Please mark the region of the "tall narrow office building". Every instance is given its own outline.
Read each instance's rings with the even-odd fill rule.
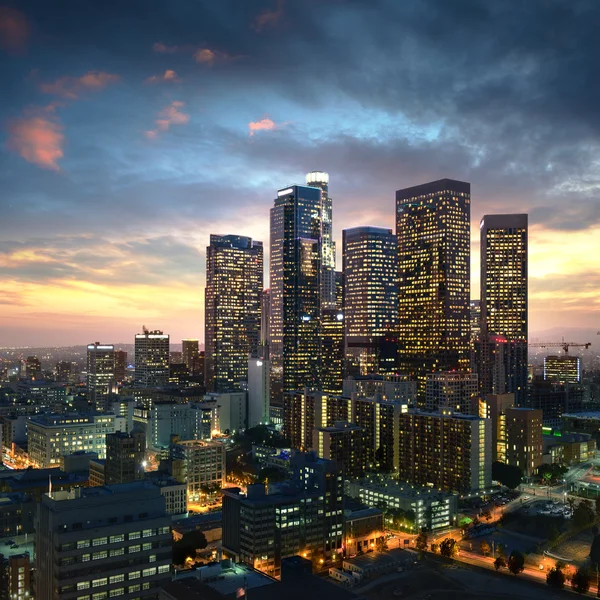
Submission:
[[[271,390],[272,406],[283,406],[283,393],[319,386],[320,382],[321,252],[321,234],[322,190],[314,187],[294,185],[287,188],[279,190],[270,214],[270,239],[271,363],[272,371]]]
[[[150,331],[143,327],[143,334],[136,334],[135,339],[135,379],[136,385],[143,387],[153,387],[167,385],[169,381],[169,358],[170,340],[169,335],[158,330]]]
[[[263,243],[244,236],[230,235],[211,235],[207,253],[205,304],[205,385],[209,392],[220,392],[240,390],[248,376],[248,357],[257,351],[261,334],[261,298],[263,290]]]
[[[115,381],[115,353],[113,345],[103,345],[98,342],[87,346],[87,393],[88,401],[93,404],[97,410],[104,410],[103,401],[109,393],[111,384]]]
[[[397,372],[397,327],[398,323],[397,240],[391,229],[376,227],[357,227],[343,231],[344,312],[345,330],[346,364],[349,375],[386,374],[393,374]]]
[[[197,375],[200,367],[199,348],[199,339],[182,339],[182,359],[189,373],[193,375]]]
[[[306,174],[306,185],[321,189],[321,301],[323,309],[335,309],[335,276],[336,252],[335,243],[333,240],[333,222],[332,199],[329,195],[328,184],[329,186],[329,177],[328,173],[318,171],[314,171]]]
[[[422,394],[426,373],[442,370],[467,370],[469,365],[470,321],[469,301],[470,297],[470,183],[448,179],[436,181],[396,191],[396,197],[399,274],[399,369],[418,377]]]
[[[527,383],[528,282],[528,216],[524,214],[485,215],[480,223],[481,279],[481,337],[478,364],[482,394],[494,394],[514,393],[516,406],[521,405],[525,399]],[[504,348],[502,352],[495,351],[500,344]],[[500,360],[502,364],[491,364]],[[504,375],[498,379],[498,372]]]

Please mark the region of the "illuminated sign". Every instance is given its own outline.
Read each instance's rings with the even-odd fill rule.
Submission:
[[[293,193],[293,188],[289,188],[282,190],[278,191],[278,197],[284,196],[289,194]]]

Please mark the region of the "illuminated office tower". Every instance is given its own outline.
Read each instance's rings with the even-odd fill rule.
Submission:
[[[169,346],[170,340],[168,335],[159,330],[149,331],[144,326],[142,334],[136,334],[135,339],[135,381],[137,386],[144,387],[154,387],[167,385],[169,381],[169,357],[170,359]]]
[[[208,391],[222,392],[240,390],[248,375],[248,357],[256,352],[260,341],[261,299],[263,288],[263,244],[248,237],[233,235],[211,235],[207,253],[205,304],[205,384]]]
[[[270,345],[270,289],[265,289],[262,293],[261,318],[261,335],[260,339],[262,345]]]
[[[397,239],[390,229],[375,227],[357,227],[343,231],[344,312],[346,357],[350,374],[365,375],[373,373],[390,374],[397,372],[397,334],[398,312],[397,257]]]
[[[481,304],[480,300],[470,300],[470,310],[471,332],[471,340],[472,344],[480,337],[481,329]]]
[[[182,339],[182,360],[190,374],[195,375],[199,373],[200,364],[199,351],[199,339]]]
[[[113,345],[103,345],[98,342],[87,346],[87,397],[89,402],[99,409],[103,409],[103,400],[109,394],[111,385],[115,380],[115,353]]]
[[[514,393],[516,405],[521,405],[525,401],[527,381],[528,285],[528,218],[526,214],[508,214],[506,215],[485,215],[480,223],[481,279],[481,344],[483,345],[479,369],[481,373],[481,391],[484,396],[489,393]],[[496,390],[492,390],[492,383],[486,375],[490,370],[485,364],[493,354],[485,348],[486,344],[497,345],[500,340],[504,344],[503,359],[504,379]]]
[[[344,317],[343,312],[337,309],[326,309],[322,310],[321,321],[321,345],[322,357],[321,380],[321,389],[324,393],[335,394],[341,394],[343,385],[344,357]]]
[[[477,374],[465,372],[435,372],[426,375],[426,391],[425,408],[429,411],[437,411],[443,408],[462,414],[478,414],[478,395],[479,387]]]
[[[544,358],[544,380],[562,384],[576,384],[580,383],[581,377],[581,362],[579,357],[575,356],[561,356],[553,355]]]
[[[334,309],[336,305],[335,294],[335,278],[336,250],[333,238],[332,213],[332,199],[329,195],[328,189],[329,179],[328,173],[316,171],[306,174],[306,185],[321,189],[321,300],[323,309]]]
[[[271,304],[270,319],[272,380],[271,389],[273,406],[282,406],[284,394],[306,388],[315,389],[320,387],[321,342],[320,337],[321,297],[321,215],[322,193],[319,188],[295,185],[279,190],[270,214],[270,292]]]
[[[531,477],[542,463],[543,446],[542,441],[542,433],[543,415],[542,410],[529,408],[511,407],[505,410],[506,442],[506,464],[521,468],[525,476]]]
[[[470,337],[470,183],[448,179],[436,181],[396,191],[396,197],[399,276],[398,292],[399,312],[399,370],[418,377],[422,394],[426,373],[442,370],[467,370],[469,363]]]

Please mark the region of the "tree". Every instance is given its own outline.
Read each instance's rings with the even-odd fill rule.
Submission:
[[[432,553],[437,553],[439,548],[437,543],[432,543],[430,548]]]
[[[206,549],[207,541],[205,536],[200,530],[194,530],[183,535],[182,539],[172,544],[172,559],[174,564],[184,564],[187,558],[195,559],[197,549]]]
[[[547,574],[546,581],[549,586],[555,589],[563,589],[565,582],[565,575],[561,569],[558,566],[551,569]]]
[[[492,517],[491,511],[486,509],[486,510],[482,512],[482,516],[488,521],[490,521]]]
[[[483,540],[480,544],[480,549],[482,553],[485,557],[486,556],[490,553],[491,548],[489,543],[487,541]]]
[[[514,465],[508,465],[499,461],[492,462],[492,478],[500,483],[510,489],[516,489],[522,480],[523,474],[522,470],[518,467]]]
[[[593,522],[595,515],[591,502],[588,500],[583,500],[578,504],[573,513],[573,522],[576,528],[581,528],[591,524]]]
[[[452,558],[457,555],[458,551],[458,545],[456,541],[452,538],[446,538],[441,542],[440,547],[440,554],[448,558]]]
[[[507,566],[510,571],[515,575],[521,573],[524,569],[525,559],[522,553],[518,552],[520,551],[513,550],[510,555],[508,559]]]
[[[503,568],[507,566],[506,561],[503,556],[499,556],[495,559],[494,564],[494,566],[497,572],[500,568]]]
[[[590,585],[590,578],[586,570],[579,568],[572,577],[571,581],[571,585],[574,591],[580,594],[585,594],[588,592]]]
[[[506,557],[506,549],[504,545],[505,544],[503,544],[499,542],[496,546],[496,551],[499,557],[502,557],[504,560]]]
[[[388,550],[388,546],[387,541],[385,537],[381,537],[376,540],[377,551],[379,552],[383,552]]]
[[[423,552],[427,550],[428,546],[428,537],[426,533],[424,532],[420,532],[416,539],[416,549]]]

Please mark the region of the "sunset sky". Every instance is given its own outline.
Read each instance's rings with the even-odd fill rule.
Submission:
[[[479,297],[478,259],[479,219],[488,212],[527,212],[530,216],[530,332],[561,326],[600,329],[600,79],[598,75],[600,4],[597,0],[145,0],[34,0],[4,4],[0,2],[0,346],[77,344],[94,341],[131,343],[143,325],[170,333],[173,340],[203,336],[204,251],[211,233],[250,235],[268,245],[269,211],[278,188],[303,181],[306,170],[328,171],[339,251],[342,229],[359,225],[394,226],[394,190],[447,176],[472,183],[472,298]]]

